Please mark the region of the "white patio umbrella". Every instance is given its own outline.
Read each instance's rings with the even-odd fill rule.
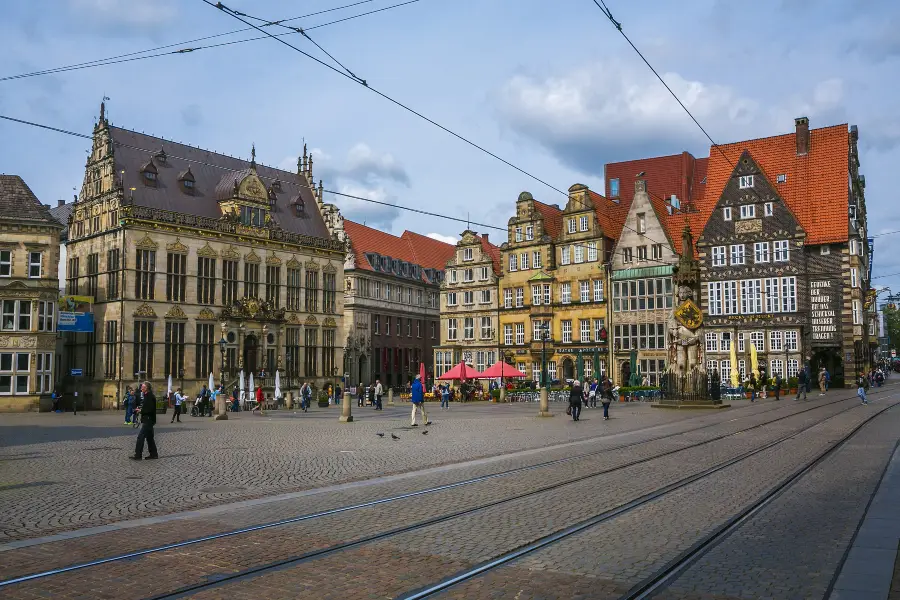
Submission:
[[[252,371],[249,376],[249,384],[250,398],[251,398],[255,397],[253,395],[255,391],[254,381],[254,377]]]
[[[212,391],[215,387],[214,381],[214,377],[212,372],[210,372],[208,382],[208,389],[209,389],[211,393]]]
[[[245,399],[246,398],[245,393],[245,377],[243,369],[239,372],[239,387],[240,393],[239,398],[241,403],[241,407],[243,408]]]
[[[171,373],[168,377],[167,386],[167,394],[171,394],[173,390],[173,382]]]
[[[276,370],[275,379],[275,388],[274,393],[276,399],[280,399],[282,395],[280,384],[280,371]]]

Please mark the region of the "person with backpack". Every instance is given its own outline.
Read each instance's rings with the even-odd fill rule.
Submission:
[[[449,383],[438,387],[441,399],[441,409],[445,408],[449,411],[449,402],[450,398]]]
[[[411,426],[414,427],[418,426],[416,422],[417,411],[421,411],[422,414],[423,424],[427,426],[431,423],[428,420],[424,405],[424,391],[423,384],[421,380],[421,375],[416,375],[416,377],[410,388],[412,408],[411,419]]]
[[[798,383],[796,400],[800,401],[800,397],[802,393],[804,401],[807,399],[807,375],[805,369],[801,369],[797,375]]]
[[[868,378],[863,372],[860,372],[857,382],[857,395],[862,401],[863,406],[868,404],[867,397],[866,393],[869,387],[869,383]]]

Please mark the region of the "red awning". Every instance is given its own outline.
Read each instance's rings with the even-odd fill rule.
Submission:
[[[505,377],[508,378],[524,378],[528,376],[510,365],[502,361],[498,361],[482,373],[482,377],[487,378]]]
[[[472,368],[467,366],[463,361],[439,377],[437,378],[440,380],[455,380],[457,379],[462,380],[482,378],[482,374]]]

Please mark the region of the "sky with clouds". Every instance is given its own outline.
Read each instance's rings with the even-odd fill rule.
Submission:
[[[374,0],[351,8],[290,22],[305,29],[317,43],[376,88],[563,190],[578,181],[602,192],[604,163],[686,151],[708,156],[708,142],[591,0],[429,0],[321,28],[317,25],[402,1]],[[0,82],[0,114],[90,134],[104,94],[113,124],[229,154],[248,157],[254,142],[259,162],[293,170],[305,140],[314,153],[316,177],[324,177],[326,189],[453,215],[503,228],[522,189],[551,204],[566,198],[283,45],[269,39],[155,58]],[[727,0],[641,1],[608,0],[611,13],[716,141],[726,142],[790,132],[796,116],[809,116],[812,128],[846,122],[859,125],[862,172],[866,175],[870,234],[900,230],[900,216],[886,174],[900,159],[900,117],[895,108],[900,68],[900,3],[884,0],[757,0],[749,10]],[[174,44],[170,50],[257,36],[248,31],[188,45],[181,42],[245,27],[233,18],[199,0],[50,0],[5,4],[1,29],[0,78]],[[71,196],[81,183],[88,141],[0,120],[0,172],[21,174],[45,204]],[[406,229],[453,239],[465,225],[355,200],[335,198],[345,216],[397,234]],[[348,4],[352,0],[230,0],[228,7],[267,19],[283,19]],[[875,276],[900,272],[900,234],[876,239]],[[329,59],[300,35],[291,35],[288,41],[325,61]],[[874,280],[900,290],[900,275]]]

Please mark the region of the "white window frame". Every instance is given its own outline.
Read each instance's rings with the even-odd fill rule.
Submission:
[[[744,205],[740,205],[739,209],[740,213],[740,219],[751,219],[756,218],[755,208],[755,204],[746,204]]]
[[[580,319],[579,322],[579,341],[583,343],[590,342],[591,340],[591,319]]]
[[[513,304],[513,293],[512,288],[504,288],[504,308],[512,308]]]
[[[723,282],[717,281],[707,283],[708,315],[715,316],[723,314]]]
[[[530,241],[534,239],[534,226],[532,225],[527,225],[525,229],[525,239],[526,241]]]
[[[480,303],[485,304],[491,304],[491,289],[486,289],[481,291],[481,296]]]
[[[513,343],[513,328],[512,324],[504,324],[504,344],[507,346],[511,346]]]
[[[42,267],[42,260],[43,254],[40,252],[29,252],[28,277],[32,279],[41,277]],[[32,273],[36,266],[36,274]],[[35,256],[37,256],[37,262],[34,261]]]
[[[773,251],[773,262],[788,262],[790,259],[790,248],[788,240],[777,240],[773,242],[774,253]]]
[[[720,346],[719,348],[721,352],[730,352],[732,340],[731,332],[723,332],[720,339]]]
[[[524,306],[524,288],[519,286],[516,290],[516,302],[515,307],[520,308]]]
[[[784,350],[790,352],[792,351],[795,352],[799,350],[799,340],[798,332],[794,330],[784,331]]]
[[[540,251],[533,251],[532,256],[532,262],[533,268],[538,269],[542,268],[542,256]]]
[[[453,284],[457,283],[457,272],[455,269],[451,270],[450,271],[450,283]],[[389,300],[390,292],[387,292],[387,296],[386,296]],[[386,284],[387,288],[389,289],[391,284]]]
[[[467,290],[463,292],[464,297],[463,302],[464,305],[469,306],[474,305],[474,290]]]
[[[633,263],[633,249],[630,247],[626,247],[622,249],[623,263]]]
[[[828,245],[822,245],[820,248],[820,255],[824,256],[829,255],[830,255],[830,246]]]
[[[859,300],[853,299],[852,302],[852,323],[855,325],[860,325],[862,322],[860,306]]]
[[[454,341],[458,339],[458,318],[449,318],[447,321],[448,340],[454,340]],[[389,334],[389,328],[388,330],[388,336]]]
[[[474,331],[474,317],[464,317],[464,340],[473,340],[475,336]]]
[[[571,218],[567,219],[567,230],[569,234],[573,234],[576,233],[576,219],[574,218]]]
[[[471,248],[464,248],[463,251],[463,260],[466,261],[472,261],[473,259],[473,249]]]
[[[732,219],[732,211],[731,207],[723,207],[723,220],[726,221],[731,221]]]
[[[718,348],[718,334],[714,332],[707,332],[705,335],[705,342],[706,352],[716,352]]]
[[[773,216],[774,213],[773,204],[772,202],[768,202],[764,203],[764,216],[768,217]]]
[[[859,286],[858,271],[857,267],[850,267],[850,280],[852,288],[856,288]]]
[[[446,302],[447,306],[457,306],[458,304],[457,292],[447,292]]]
[[[482,266],[481,268],[480,266],[479,276],[479,280],[482,281],[488,281],[489,279],[489,270],[487,266]]]
[[[542,287],[540,284],[532,284],[531,288],[532,292],[532,305],[537,306],[542,304],[542,294],[543,296]]]
[[[516,345],[525,345],[525,330],[524,323],[516,323]]]
[[[739,177],[739,189],[746,189],[754,187],[754,175],[745,175]]]
[[[570,265],[570,246],[567,245],[560,248],[560,265]]]
[[[561,320],[562,339],[562,343],[572,343],[573,340],[572,335],[572,320]]]
[[[588,241],[587,244],[587,262],[595,262],[598,260],[597,247],[597,243],[594,241]]]
[[[855,239],[850,239],[849,242],[849,254],[852,255],[856,255],[857,253],[857,240]]]
[[[571,304],[571,282],[562,282],[561,285],[561,304]]]
[[[509,272],[513,272],[518,270],[518,255],[514,253],[509,255]]]
[[[754,242],[754,262],[757,264],[770,262],[771,258],[770,253],[770,245],[768,241]]]
[[[604,298],[603,285],[603,280],[599,279],[593,281],[593,302],[602,302]]]
[[[784,338],[784,332],[777,330],[771,330],[769,333],[769,348],[771,352],[782,352],[784,347],[783,336]]]
[[[601,318],[593,319],[594,339],[595,342],[600,342],[602,337],[601,334],[602,329],[605,327],[605,320]]]
[[[579,282],[580,302],[586,303],[590,302],[591,297],[590,290],[590,281],[583,280]]]
[[[579,232],[587,232],[589,223],[587,215],[583,215],[579,217]]]
[[[521,242],[523,238],[522,234],[522,230],[521,226],[517,226],[514,230],[514,238],[515,242]]]
[[[722,267],[727,266],[727,257],[726,246],[715,246],[711,248],[712,264],[713,267]]]
[[[474,269],[472,268],[467,268],[463,270],[464,274],[463,281],[468,283],[469,282],[473,282],[474,280]]]
[[[735,244],[730,246],[730,265],[745,265],[745,244]]]
[[[520,270],[529,270],[529,252],[523,252],[520,256]]]
[[[580,244],[575,244],[573,252],[573,259],[575,264],[580,264],[584,262],[584,246]]]

